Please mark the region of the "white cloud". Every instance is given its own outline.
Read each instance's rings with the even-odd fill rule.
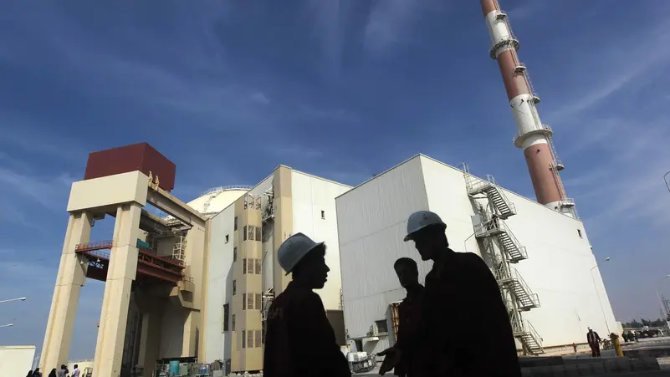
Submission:
[[[262,92],[255,92],[250,97],[252,101],[265,105],[269,104],[270,102],[269,98]]]
[[[372,54],[379,55],[385,53],[394,46],[408,43],[412,25],[415,20],[416,13],[420,6],[420,2],[409,0],[383,0],[375,3],[369,16],[368,22],[365,28],[364,38],[364,44],[367,50]]]
[[[308,8],[311,15],[310,19],[314,20],[314,29],[315,37],[319,39],[326,73],[330,76],[336,77],[339,73],[342,54],[343,25],[346,15],[342,14],[347,11],[341,0],[331,0],[327,1],[319,0],[310,0]]]
[[[637,85],[646,78],[651,71],[667,65],[670,61],[670,49],[659,47],[670,45],[670,33],[667,33],[667,25],[657,25],[630,36],[628,40],[620,40],[615,44],[599,49],[594,49],[583,52],[581,56],[574,59],[582,67],[578,72],[584,73],[582,81],[575,87],[571,88],[571,93],[577,93],[564,98],[576,98],[572,101],[567,102],[550,112],[547,117],[555,123],[573,118],[601,103],[624,89],[629,89]],[[630,57],[638,57],[633,62]]]

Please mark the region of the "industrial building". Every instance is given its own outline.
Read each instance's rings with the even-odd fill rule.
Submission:
[[[394,344],[397,321],[397,304],[406,296],[393,271],[393,263],[399,257],[409,257],[418,261],[421,282],[433,264],[421,260],[412,242],[403,242],[408,214],[418,210],[430,210],[440,215],[447,225],[446,233],[453,250],[477,253],[488,263],[500,285],[520,351],[533,354],[586,341],[584,336],[589,326],[602,333],[621,330],[614,317],[583,223],[579,220],[500,187],[493,180],[479,178],[426,156],[418,155],[356,187],[336,199],[337,205],[345,321],[351,346],[360,351],[376,353]]]
[[[230,364],[225,369],[233,372],[262,370],[265,315],[273,298],[284,290],[290,279],[277,263],[276,251],[284,240],[294,233],[302,232],[327,243],[326,262],[330,268],[329,278],[324,288],[317,291],[323,301],[329,319],[336,332],[340,344],[346,344],[342,309],[337,224],[334,199],[351,188],[348,186],[297,171],[280,165],[270,176],[245,192],[235,188],[233,196],[230,189],[220,188],[206,194],[190,203],[208,214],[207,267],[204,280],[206,291],[203,303],[202,334],[202,351],[198,356],[199,362],[210,363],[220,359]],[[219,207],[212,207],[220,196],[239,197],[224,208],[225,202],[221,202]]]
[[[280,166],[257,186],[221,188],[209,191],[188,205],[171,194],[175,179],[175,165],[148,144],[137,144],[90,154],[84,180],[73,183],[67,208],[70,215],[44,341],[40,365],[44,370],[67,362],[80,290],[87,278],[106,281],[93,366],[94,376],[153,375],[158,360],[174,359],[203,363],[221,362],[227,372],[257,371],[262,369],[263,318],[272,298],[284,289],[289,280],[278,265],[275,252],[283,240],[295,232],[302,232],[327,243],[326,261],[332,270],[326,286],[319,291],[340,343],[345,344],[343,322],[335,198],[351,187]],[[90,240],[92,225],[108,216],[116,218],[112,240]]]
[[[67,207],[69,218],[40,361],[43,371],[67,362],[80,290],[87,278],[106,281],[93,367],[94,377],[137,375],[151,376],[160,360],[207,363],[220,362],[226,372],[261,371],[265,313],[273,299],[285,288],[289,278],[278,265],[276,250],[289,235],[300,232],[327,244],[326,262],[331,269],[327,285],[319,292],[340,343],[350,349],[375,353],[393,344],[397,328],[397,306],[404,294],[393,271],[393,262],[400,257],[418,258],[412,243],[403,242],[407,215],[418,210],[434,210],[448,224],[447,235],[454,250],[478,253],[486,262],[498,282],[521,353],[536,354],[582,342],[588,326],[602,333],[621,330],[615,319],[583,223],[579,220],[574,201],[566,195],[559,172],[564,169],[552,144],[552,129],[541,122],[536,105],[541,101],[532,88],[526,68],[517,57],[518,42],[496,0],[480,0],[491,38],[490,56],[498,62],[516,125],[514,144],[523,151],[537,202],[500,187],[492,178],[480,178],[423,155],[416,156],[354,188],[281,166],[254,187],[218,187],[187,203],[170,194],[175,184],[176,165],[146,143],[90,153],[84,179],[73,183]],[[92,225],[109,216],[116,220],[111,240],[90,240]],[[422,280],[431,265],[419,263]]]
[[[453,249],[477,253],[485,260],[498,282],[519,349],[525,354],[539,354],[550,348],[558,348],[582,342],[588,325],[600,331],[622,330],[615,319],[583,224],[578,218],[574,200],[568,198],[559,173],[565,167],[558,158],[552,140],[553,130],[541,121],[537,107],[540,99],[533,89],[526,66],[521,63],[517,54],[519,42],[512,32],[507,14],[501,10],[497,0],[481,0],[480,3],[491,40],[490,57],[498,62],[516,128],[513,144],[523,151],[537,201],[533,202],[497,185],[492,178],[481,179],[432,159],[419,155],[351,190],[337,199],[346,329],[356,349],[375,353],[393,344],[393,330],[397,323],[397,306],[404,294],[391,271],[395,258],[416,256],[412,244],[402,243],[407,215],[418,210],[430,210],[439,214],[448,225],[447,233]],[[420,273],[424,278],[430,267],[421,263]]]

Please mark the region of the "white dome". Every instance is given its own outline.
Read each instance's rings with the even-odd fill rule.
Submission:
[[[218,213],[233,203],[251,189],[251,187],[245,186],[227,186],[214,188],[207,191],[197,198],[187,203],[194,209],[204,214],[214,214]]]

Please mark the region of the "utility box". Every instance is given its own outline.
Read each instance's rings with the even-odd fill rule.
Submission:
[[[151,175],[153,182],[158,181],[161,188],[167,191],[171,191],[174,187],[176,171],[176,165],[147,143],[139,143],[90,153],[88,159],[84,179],[91,179],[135,171],[140,171],[148,176]]]

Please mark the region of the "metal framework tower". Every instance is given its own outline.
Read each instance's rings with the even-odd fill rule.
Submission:
[[[553,130],[541,121],[536,106],[541,101],[534,91],[525,65],[521,63],[517,54],[519,43],[513,34],[506,13],[502,12],[497,0],[481,0],[481,4],[488,28],[492,44],[490,51],[491,58],[496,59],[498,63],[517,128],[517,132],[514,142],[515,146],[523,150],[537,199],[543,205],[576,218],[575,205],[572,199],[567,198],[559,173],[564,167],[557,157],[552,141]]]

